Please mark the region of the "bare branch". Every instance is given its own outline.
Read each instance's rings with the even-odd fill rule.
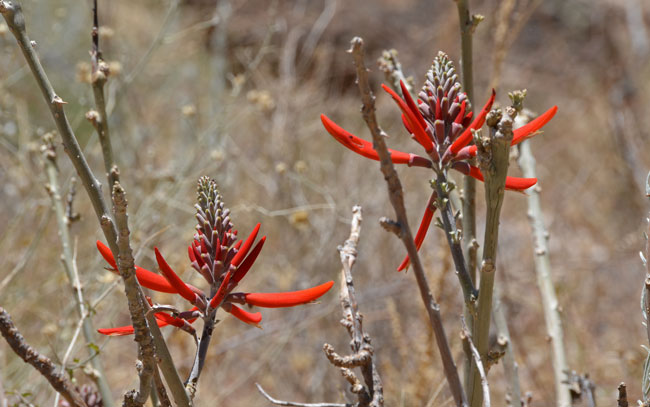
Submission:
[[[552,351],[552,359],[555,383],[557,402],[559,406],[567,407],[571,405],[571,399],[568,387],[565,380],[566,373],[569,369],[564,346],[564,337],[561,319],[560,308],[552,278],[548,241],[549,235],[546,229],[541,204],[539,184],[527,192],[528,208],[528,215],[534,239],[534,261],[537,278],[537,283],[540,290],[547,332]],[[536,178],[536,164],[528,139],[519,144],[519,156],[517,162],[522,171],[524,177]],[[524,109],[523,115],[527,115]]]
[[[363,41],[360,37],[354,37],[351,42],[351,52],[356,67],[358,84],[363,103],[362,114],[373,137],[373,148],[377,151],[380,158],[380,168],[387,183],[390,200],[401,228],[400,238],[405,246],[412,264],[422,299],[435,335],[439,351],[441,355],[446,377],[457,407],[466,405],[466,401],[455,363],[451,354],[440,313],[440,308],[431,292],[415,245],[406,214],[401,183],[392,163],[384,139],[385,134],[376,121],[374,102],[375,98],[370,88],[367,71],[364,60]]]
[[[485,369],[482,361],[479,352],[472,341],[472,337],[463,319],[463,329],[461,333],[461,339],[464,343],[464,344],[470,348],[473,359],[480,376],[480,381],[484,397],[483,398],[483,405],[486,407],[490,407],[490,403],[489,386]]]
[[[505,312],[498,288],[494,294],[493,316],[497,332],[497,344],[504,353],[503,362],[506,379],[508,383],[508,395],[511,401],[512,405],[517,407],[521,405],[521,390],[518,372],[518,365],[515,358],[514,349],[509,329]]]
[[[280,406],[301,407],[356,407],[356,405],[347,403],[346,404],[336,403],[301,403],[285,401],[279,400],[272,397],[265,391],[259,383],[256,383],[257,388],[260,393],[268,400],[273,404]]]
[[[56,366],[52,363],[50,359],[42,355],[28,344],[13,323],[10,316],[4,308],[0,307],[0,332],[15,353],[27,363],[31,365],[45,377],[53,388],[65,398],[71,406],[78,407],[86,407],[86,404],[81,396],[74,388],[72,384],[63,373],[57,371]]]
[[[62,249],[61,260],[70,286],[73,292],[80,320],[80,326],[83,330],[83,334],[87,344],[93,344],[95,340],[95,331],[86,306],[81,285],[76,270],[76,260],[72,250],[69,227],[72,211],[73,189],[71,185],[71,192],[68,196],[68,211],[64,206],[58,180],[58,171],[56,162],[57,156],[51,132],[43,137],[44,143],[42,150],[48,181],[46,188],[51,200],[54,214],[56,218]],[[113,405],[112,393],[106,378],[102,363],[97,351],[89,345],[90,361],[91,365],[95,372],[94,378],[101,394],[102,400],[108,405]],[[73,340],[66,354],[72,350]],[[79,333],[77,329],[75,336]]]
[[[92,72],[91,81],[95,103],[96,111],[88,112],[86,116],[92,124],[98,135],[102,151],[109,190],[111,190],[116,180],[116,178],[112,171],[114,164],[113,152],[110,137],[104,92],[104,86],[108,78],[109,72],[109,66],[103,59],[102,54],[99,48],[99,30],[97,0],[93,0],[93,24],[91,36],[92,38],[91,60]]]
[[[394,48],[389,50],[384,50],[381,57],[377,61],[379,68],[384,74],[387,81],[393,89],[398,93],[402,94],[400,82],[403,82],[409,93],[413,94],[414,89],[412,77],[406,77],[402,70],[402,66],[397,57],[398,53]]]
[[[117,244],[119,248],[117,262],[119,273],[124,281],[129,310],[135,333],[135,340],[139,346],[139,356],[142,363],[141,369],[139,369],[140,383],[139,391],[133,395],[134,405],[143,405],[148,398],[151,387],[151,381],[155,364],[153,341],[145,317],[145,310],[142,303],[144,299],[141,295],[135,272],[135,262],[129,240],[130,232],[128,226],[127,202],[124,190],[118,182],[113,185],[113,208],[118,234]]]

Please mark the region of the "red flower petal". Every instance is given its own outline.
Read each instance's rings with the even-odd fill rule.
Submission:
[[[117,270],[117,265],[113,256],[112,252],[108,246],[104,245],[101,241],[97,240],[96,245],[98,250],[107,263],[109,263],[113,268],[113,269]]]
[[[137,278],[142,286],[156,291],[176,294],[178,292],[163,276],[143,268],[136,265],[135,268]],[[114,268],[113,272],[117,273],[117,266],[115,262],[114,257],[110,249],[101,242],[97,240],[97,247],[104,259]]]
[[[237,283],[241,281],[253,264],[261,251],[266,239],[266,236],[263,236],[257,243],[246,258],[239,266],[236,270],[233,276],[233,280]]]
[[[413,134],[417,142],[421,144],[425,149],[425,151],[429,152],[433,150],[433,143],[420,123],[421,115],[419,111],[420,110],[412,111],[404,100],[401,99],[394,91],[384,84],[382,84],[382,88],[391,95],[394,100],[405,115],[413,131]]]
[[[427,128],[427,124],[425,120],[422,116],[416,104],[412,98],[410,94],[403,81],[400,79],[400,86],[405,100],[409,108],[414,114],[423,130]]]
[[[216,308],[221,305],[224,298],[228,291],[227,288],[232,275],[232,271],[228,271],[225,276],[219,288],[213,297],[210,302],[210,308]]]
[[[374,149],[371,142],[359,138],[348,132],[339,126],[325,115],[321,115],[322,122],[327,131],[339,142],[349,149],[367,158],[379,161],[378,153]],[[388,149],[391,155],[391,161],[396,164],[407,164],[413,166],[431,168],[432,164],[430,160],[424,157],[391,149]]]
[[[506,176],[505,188],[509,190],[522,191],[527,189],[531,187],[537,183],[537,178],[523,178]],[[470,171],[468,175],[472,177],[481,181],[484,181],[484,177],[479,168],[474,166],[470,166]]]
[[[171,268],[167,263],[157,248],[154,248],[155,253],[157,262],[162,272],[167,280],[168,280],[172,287],[174,287],[181,296],[193,304],[195,303],[196,299],[196,295],[194,291],[180,279],[180,278]]]
[[[449,148],[449,150],[453,156],[470,142],[472,138],[472,134],[471,130],[476,130],[482,127],[485,121],[486,116],[490,110],[494,101],[496,93],[493,88],[491,96],[479,114],[472,123],[452,144]]]
[[[255,227],[242,246],[232,259],[231,264],[235,266],[235,267],[239,265],[244,258],[245,255],[247,254],[256,238],[260,228],[261,224],[259,222]]]
[[[427,233],[435,211],[437,209],[433,205],[433,201],[437,195],[435,191],[434,191],[429,199],[421,222],[415,237],[414,240],[417,250],[419,250],[424,240]],[[401,271],[409,267],[410,263],[410,259],[408,254],[396,270]]]
[[[528,138],[538,130],[546,124],[553,118],[557,111],[557,106],[553,106],[543,114],[539,116],[535,119],[531,121],[527,124],[514,130],[514,134],[513,139],[511,145],[515,145],[523,141]]]
[[[456,117],[454,121],[455,123],[462,124],[462,122],[465,117],[466,106],[466,102],[464,99],[463,102],[461,104],[460,111]]]
[[[251,313],[246,311],[239,307],[233,304],[226,304],[231,307],[223,307],[225,310],[241,321],[254,326],[259,327],[259,323],[262,321],[262,316],[260,312]]]
[[[102,329],[98,329],[97,332],[103,335],[112,336],[122,336],[134,334],[134,330],[133,326],[129,325],[130,326],[125,326],[113,328]],[[158,318],[158,314],[156,314],[156,319],[158,327],[164,327],[170,324]]]
[[[245,302],[249,304],[267,308],[290,307],[307,303],[317,299],[324,294],[333,286],[334,282],[330,281],[321,285],[307,289],[298,291],[278,293],[248,293],[244,294]]]

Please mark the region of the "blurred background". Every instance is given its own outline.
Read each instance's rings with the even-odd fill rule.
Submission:
[[[353,35],[364,37],[372,86],[377,90],[385,79],[376,62],[384,49],[397,49],[404,71],[419,88],[435,54],[442,49],[457,63],[461,49],[455,2],[411,0],[339,1],[172,0],[100,1],[100,46],[113,74],[106,88],[113,144],[129,204],[132,243],[140,266],[155,270],[154,244],[185,280],[200,286],[204,282],[191,268],[185,251],[193,236],[196,180],[204,174],[216,179],[241,235],[260,222],[268,243],[241,288],[246,291],[275,291],[301,289],[339,277],[340,263],[336,249],[348,236],[352,205],[363,205],[364,215],[355,279],[365,329],[372,336],[388,406],[452,405],[439,358],[412,273],[394,272],[405,253],[400,242],[377,224],[380,217],[394,215],[378,165],[345,149],[324,131],[318,115],[325,113],[358,137],[371,138],[359,113],[360,104],[351,57],[345,52]],[[508,104],[507,91],[527,88],[526,106],[539,113],[556,104],[560,112],[532,142],[550,241],[552,270],[561,305],[570,367],[594,380],[599,405],[614,404],[618,382],[626,381],[631,403],[640,397],[646,338],[639,305],[644,269],[637,253],[644,248],[647,211],[644,182],[650,163],[647,146],[650,122],[650,3],[640,0],[473,0],[470,11],[486,16],[474,34],[475,100],[480,107],[494,86],[499,103]],[[75,304],[60,262],[61,249],[40,153],[41,137],[55,126],[11,33],[0,23],[0,301],[30,343],[57,362],[62,359],[77,323]],[[263,330],[248,326],[225,314],[217,327],[197,396],[197,405],[268,406],[253,384],[258,381],[276,398],[306,402],[354,400],[338,371],[328,363],[320,348],[328,341],[340,352],[348,351],[348,336],[342,326],[336,289],[315,305],[263,311]],[[554,398],[550,353],[533,264],[533,247],[524,195],[508,192],[502,212],[498,272],[524,391],[532,392],[533,406],[552,405]],[[94,106],[90,84],[91,1],[24,1],[27,28],[57,93],[67,102],[66,111],[96,175],[104,177],[101,150],[94,130],[83,115]],[[94,327],[114,327],[129,323],[124,291],[94,248],[102,234],[85,192],[79,185],[75,208],[82,218],[71,226],[79,272],[87,301],[93,303],[108,287],[115,286],[95,308]],[[459,339],[462,298],[443,234],[436,228],[429,235],[421,251],[430,282],[442,308],[446,329],[459,367],[463,356]],[[0,348],[0,381],[11,405],[51,405],[55,395],[44,380],[2,344]],[[116,399],[138,383],[135,371],[136,347],[131,338],[96,338]],[[426,169],[399,168],[412,227],[416,227],[430,192]],[[421,153],[402,127],[397,109],[384,92],[377,91],[378,116],[393,149]],[[191,366],[195,345],[191,336],[167,327],[170,346],[183,377]],[[81,369],[88,350],[80,339],[67,363],[81,384],[89,381]],[[505,386],[501,364],[490,370],[494,404],[503,406]],[[74,171],[59,144],[60,181],[67,193]],[[156,293],[153,300],[185,307],[179,298]],[[479,183],[479,240],[482,236],[484,205]],[[514,160],[509,174],[520,175]]]

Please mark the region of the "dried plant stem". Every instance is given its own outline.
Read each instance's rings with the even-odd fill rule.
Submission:
[[[381,57],[377,61],[380,70],[384,72],[385,78],[393,90],[398,93],[402,93],[401,87],[400,83],[404,83],[405,87],[412,96],[417,97],[417,95],[413,95],[414,89],[412,82],[413,82],[412,78],[407,78],[402,70],[402,66],[397,56],[398,54],[394,48],[389,50],[384,50]]]
[[[360,206],[354,206],[350,235],[343,245],[339,247],[340,259],[342,265],[340,299],[342,307],[343,318],[341,322],[346,328],[352,340],[350,344],[353,355],[337,359],[332,347],[326,343],[324,349],[331,363],[337,366],[350,368],[354,365],[345,366],[345,361],[358,361],[366,386],[356,392],[359,398],[359,406],[380,407],[384,405],[382,380],[378,373],[374,358],[374,350],[369,336],[363,331],[361,314],[359,314],[352,274],[352,268],[356,261],[358,240],[360,235],[362,216]]]
[[[535,187],[528,192],[528,215],[533,233],[535,256],[534,261],[538,285],[540,290],[548,337],[552,348],[552,357],[557,401],[557,405],[561,407],[567,407],[571,405],[571,397],[568,384],[566,382],[566,374],[569,370],[564,345],[564,335],[561,321],[560,308],[552,279],[548,242],[548,233],[545,228],[539,192],[539,188]],[[523,177],[536,178],[536,164],[528,140],[519,144],[519,151],[518,164],[522,170]]]
[[[455,363],[451,354],[441,317],[439,305],[436,301],[430,289],[415,245],[406,214],[401,183],[392,163],[384,139],[385,134],[376,121],[374,102],[375,98],[370,88],[367,71],[364,60],[363,41],[359,36],[352,39],[350,52],[353,57],[356,68],[358,84],[363,101],[362,114],[373,137],[373,148],[377,151],[380,158],[380,168],[387,183],[390,201],[394,209],[400,228],[399,236],[406,248],[413,267],[414,273],[424,305],[427,311],[441,356],[446,377],[456,405],[465,406],[466,400]]]
[[[285,401],[275,399],[268,394],[262,387],[259,383],[255,383],[258,390],[270,403],[280,406],[299,407],[355,407],[355,405],[348,403],[343,404],[341,403],[301,403]]]
[[[493,317],[497,331],[497,342],[500,347],[505,353],[502,359],[507,383],[508,383],[508,393],[510,400],[510,405],[517,407],[521,406],[521,389],[518,371],[518,365],[515,358],[514,349],[508,326],[504,308],[501,299],[500,292],[497,288],[494,293]]]
[[[12,1],[0,0],[0,12],[17,42],[48,105],[62,140],[65,150],[73,164],[90,199],[111,251],[118,254],[118,260],[121,254],[118,247],[117,230],[109,214],[108,208],[101,192],[101,184],[92,172],[78,143],[63,109],[63,100],[55,93],[31,43],[25,29],[25,20],[20,3],[16,0]],[[163,338],[156,324],[155,316],[146,316],[150,324],[150,328],[161,365],[161,369],[176,402],[180,406],[189,406],[190,402],[174,366]],[[124,279],[126,291],[132,292],[136,291],[141,293],[141,288],[136,278]],[[131,315],[132,319],[140,319],[139,315]],[[138,301],[142,304],[143,295]]]
[[[490,131],[489,138],[483,139],[478,146],[478,154],[480,166],[485,177],[486,221],[482,263],[480,271],[480,280],[477,317],[475,321],[475,330],[476,346],[484,363],[487,359],[489,331],[491,320],[494,280],[496,269],[496,263],[500,212],[504,197],[505,183],[509,162],[510,144],[513,137],[512,125],[517,112],[514,108],[507,108],[505,114],[501,115],[499,111],[493,111],[488,114],[487,121]],[[472,407],[480,407],[484,396],[480,381],[480,374],[474,361],[470,377],[471,390],[470,403]]]
[[[129,239],[130,232],[128,228],[127,202],[125,192],[118,181],[113,188],[113,210],[118,233],[117,245],[119,249],[117,262],[119,272],[125,283],[125,290],[135,335],[135,340],[139,347],[139,357],[142,363],[142,367],[139,371],[140,381],[139,391],[133,397],[134,405],[143,405],[149,397],[153,372],[155,368],[154,348],[152,338],[145,317],[145,310],[143,306],[144,299],[141,295],[135,272],[135,261],[133,257]]]
[[[76,274],[76,262],[72,250],[69,229],[69,218],[63,203],[58,181],[58,172],[56,162],[56,153],[51,134],[47,134],[45,140],[43,155],[48,181],[47,190],[50,197],[57,222],[59,236],[62,246],[62,254],[61,258],[68,281],[72,289],[79,314],[82,331],[87,344],[95,344],[95,331],[83,297],[82,287]],[[101,359],[94,347],[88,347],[91,365],[95,371],[94,377],[104,403],[109,406],[114,404],[110,387],[107,381]]]
[[[26,32],[24,15],[20,4],[17,0],[13,1],[0,0],[0,11],[10,30],[16,39],[30,69],[48,105],[66,151],[72,162],[88,194],[100,224],[103,216],[109,217],[109,211],[101,192],[101,184],[92,172],[78,143],[63,108],[64,102],[55,92],[45,72]],[[106,236],[109,246],[113,252],[117,254],[116,231],[112,224],[104,224],[103,230]]]
[[[75,389],[64,373],[58,372],[56,366],[52,363],[50,359],[42,355],[28,344],[13,323],[10,316],[4,308],[0,307],[0,332],[15,353],[23,359],[27,363],[31,365],[48,380],[52,387],[63,396],[70,405],[76,407],[86,407],[86,404],[81,396]]]
[[[116,180],[116,173],[113,171],[114,161],[107,116],[104,92],[104,87],[109,73],[108,66],[103,59],[99,46],[99,30],[97,0],[93,0],[93,13],[92,46],[91,53],[92,73],[91,82],[95,102],[96,112],[89,112],[86,117],[91,121],[98,135],[102,151],[109,190],[111,190]]]
[[[489,386],[487,378],[487,372],[486,372],[480,355],[472,340],[472,336],[464,322],[463,323],[463,329],[461,333],[461,338],[465,346],[469,348],[472,355],[472,359],[476,365],[478,371],[480,376],[480,380],[484,397],[483,403],[485,407],[489,407],[491,406],[489,394]]]

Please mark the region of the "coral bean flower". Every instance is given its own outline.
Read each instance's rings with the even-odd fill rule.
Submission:
[[[437,174],[445,174],[450,168],[483,182],[484,177],[479,168],[471,164],[470,160],[477,155],[476,145],[469,145],[473,138],[473,131],[479,130],[483,125],[495,99],[495,91],[492,90],[491,96],[477,115],[472,112],[466,94],[462,92],[455,69],[446,54],[440,52],[434,60],[433,65],[427,74],[424,86],[418,95],[417,103],[413,99],[404,84],[400,82],[402,97],[385,85],[381,86],[395,101],[402,113],[403,124],[414,140],[424,148],[426,156],[389,149],[393,164],[405,164],[409,166],[430,168]],[[321,115],[322,122],[327,131],[340,143],[349,149],[367,158],[379,160],[378,154],[374,149],[372,143],[362,139],[346,131],[325,115]],[[511,145],[515,145],[537,133],[556,113],[558,107],[554,106],[526,125],[515,130]],[[436,192],[435,189],[429,201],[414,240],[419,249],[429,228],[435,209]],[[507,176],[505,184],[506,190],[525,191],[537,182],[537,178],[521,178]],[[397,270],[402,270],[408,266],[409,262],[407,256]]]
[[[214,318],[217,309],[221,308],[247,324],[258,326],[262,319],[261,312],[250,313],[235,304],[243,304],[267,308],[292,307],[314,301],[326,293],[333,285],[333,281],[303,290],[278,293],[258,293],[232,292],[252,267],[266,240],[266,235],[256,241],[260,227],[259,223],[245,240],[237,240],[237,234],[231,222],[229,209],[225,208],[215,182],[205,176],[199,179],[197,213],[197,232],[188,250],[191,267],[201,275],[209,284],[209,295],[197,288],[184,282],[170,266],[157,248],[153,248],[161,275],[136,265],[136,276],[141,285],[154,291],[178,294],[194,306],[188,311],[170,314],[166,311],[155,312],[155,317],[159,326],[172,325],[194,334],[191,324],[199,317],[206,318]],[[98,250],[110,266],[110,270],[117,273],[117,265],[111,249],[97,240]],[[102,334],[114,336],[133,334],[132,325],[114,328],[97,330]]]

